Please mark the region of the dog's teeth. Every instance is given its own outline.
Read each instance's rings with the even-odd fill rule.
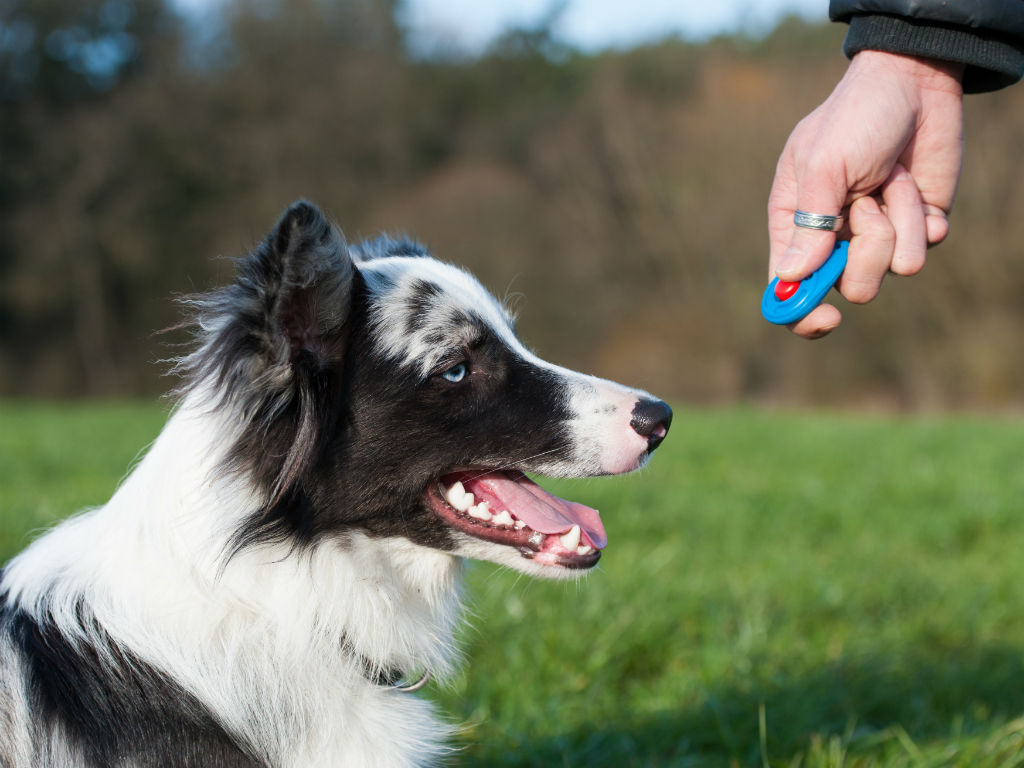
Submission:
[[[526,524],[520,520],[516,520],[514,524],[515,529],[517,530],[521,530],[526,527]]]
[[[578,525],[574,525],[570,531],[559,537],[562,544],[565,548],[571,552],[575,551],[580,544],[581,530]]]
[[[464,487],[460,481],[456,481],[452,486],[448,488],[445,494],[446,501],[454,507],[459,508],[462,499],[465,495],[465,491]]]
[[[483,501],[478,504],[470,507],[466,510],[470,516],[483,521],[491,521],[492,516],[489,510],[489,505],[487,501]]]
[[[466,492],[461,482],[457,480],[446,492],[445,497],[449,504],[459,511],[466,512],[474,505],[475,499],[473,494]]]
[[[510,527],[514,525],[514,521],[511,515],[506,509],[493,517],[493,522],[499,526]]]
[[[576,550],[578,555],[586,555],[591,554],[594,550],[594,548],[588,545],[581,545]]]
[[[460,495],[457,495],[451,503],[458,510],[462,512],[467,512],[475,503],[475,496],[471,493],[464,493]]]

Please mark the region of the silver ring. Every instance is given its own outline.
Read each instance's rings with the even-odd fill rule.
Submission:
[[[799,210],[795,210],[793,218],[795,226],[804,228],[827,231],[837,231],[842,228],[844,221],[843,215],[830,215],[810,213]]]

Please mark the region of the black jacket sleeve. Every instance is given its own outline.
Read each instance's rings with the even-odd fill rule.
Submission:
[[[831,19],[851,24],[842,50],[850,57],[863,50],[879,50],[928,57],[965,64],[963,83],[965,92],[981,92],[995,90],[1020,80],[1024,72],[1024,0],[831,0],[829,12]]]

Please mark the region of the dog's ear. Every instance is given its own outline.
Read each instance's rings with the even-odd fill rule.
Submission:
[[[266,491],[271,506],[292,490],[320,453],[339,418],[340,396],[352,301],[357,271],[342,237],[316,206],[301,200],[290,207],[267,237],[240,263],[236,282],[208,295],[186,300],[195,312],[192,320],[198,331],[198,347],[177,365],[186,378],[181,395],[195,391],[216,407],[231,408],[240,427],[238,439],[225,460],[232,469],[247,473]]]
[[[282,358],[274,362],[327,365],[337,361],[344,350],[345,327],[351,306],[352,286],[355,268],[341,235],[317,207],[301,199],[289,207],[257,253],[258,267],[264,274],[257,276],[270,326],[267,330],[278,335],[278,344],[273,344]]]
[[[314,204],[300,200],[290,206],[259,248],[249,258],[246,271],[257,286],[266,324],[263,333],[269,358],[264,375],[256,378],[264,382],[256,409],[248,411],[256,418],[255,428],[235,447],[239,458],[250,466],[268,488],[272,505],[286,495],[318,455],[335,422],[341,369],[348,336],[347,328],[352,302],[355,267],[340,233]]]

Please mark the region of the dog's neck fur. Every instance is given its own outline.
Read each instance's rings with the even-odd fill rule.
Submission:
[[[79,516],[36,543],[8,566],[2,586],[39,621],[53,616],[61,627],[80,627],[83,608],[116,641],[193,694],[237,739],[270,765],[313,768],[325,760],[352,765],[415,765],[436,760],[446,733],[427,702],[374,684],[375,673],[398,669],[412,674],[426,669],[437,679],[451,672],[456,654],[452,633],[460,614],[459,590],[461,559],[396,538],[375,539],[358,532],[299,551],[285,543],[244,549],[229,557],[231,538],[240,522],[262,501],[245,478],[225,475],[220,464],[232,438],[226,421],[197,396],[186,399],[152,447],[107,505]],[[196,558],[196,542],[207,542],[207,550]],[[401,730],[388,727],[398,719],[406,725]],[[330,733],[313,724],[333,723]],[[392,754],[380,754],[382,743]]]

